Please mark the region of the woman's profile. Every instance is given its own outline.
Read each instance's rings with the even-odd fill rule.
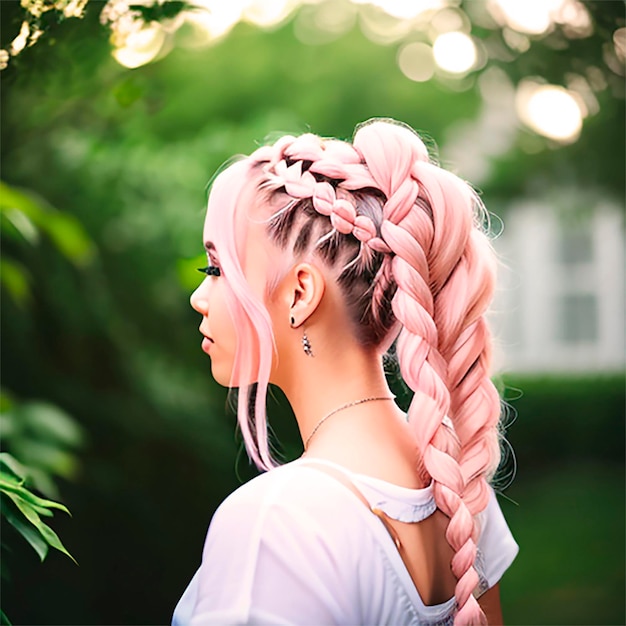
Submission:
[[[407,125],[379,118],[358,126],[351,143],[312,135],[286,136],[231,164],[213,181],[203,233],[208,259],[205,279],[191,297],[192,306],[201,316],[202,349],[210,356],[213,378],[222,385],[238,389],[237,416],[249,456],[264,473],[239,488],[224,501],[212,518],[199,568],[175,609],[175,626],[215,624],[360,624],[425,625],[502,623],[498,583],[518,551],[488,482],[498,466],[500,399],[491,379],[491,340],[485,317],[494,289],[496,259],[483,229],[484,208],[469,185],[431,161],[423,141]],[[291,404],[305,448],[302,458],[278,467],[271,455],[266,416],[266,396],[269,383],[279,386]],[[397,407],[385,377],[383,356],[392,352],[402,377],[414,394],[406,414]]]

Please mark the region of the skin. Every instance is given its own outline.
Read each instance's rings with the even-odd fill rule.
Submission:
[[[276,259],[285,256],[267,238],[264,225],[255,216],[254,196],[250,188],[243,192],[242,201],[252,207],[243,263],[244,272],[252,290],[264,300],[272,321],[276,345],[269,382],[281,387],[292,407],[304,443],[322,417],[348,402],[373,396],[392,397],[383,369],[381,356],[376,350],[363,348],[356,340],[332,270],[314,258],[293,263],[271,295],[266,293],[266,285]],[[408,488],[423,488],[415,470],[420,457],[404,415],[393,401],[375,401],[344,409],[326,420],[312,438],[304,454],[308,457],[332,461],[354,472],[368,475]],[[438,604],[453,596],[456,582],[449,565],[453,553],[445,538],[447,517],[438,511],[422,522],[410,524],[391,521],[405,549],[405,563],[422,598],[428,604]],[[202,315],[201,333],[213,341],[203,343],[210,357],[213,376],[218,383],[228,386],[231,382],[237,334],[227,307],[223,276],[206,278],[191,296],[191,306]],[[482,596],[480,602],[491,624],[502,624],[498,585]],[[315,356],[307,356],[302,349],[301,338],[305,329]],[[204,229],[205,245],[211,241],[211,223],[207,218]],[[208,263],[219,266],[219,257],[211,251]]]

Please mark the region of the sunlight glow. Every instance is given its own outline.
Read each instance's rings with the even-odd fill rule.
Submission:
[[[412,29],[412,22],[409,20],[404,20],[396,18],[384,12],[380,8],[369,6],[371,7],[364,7],[359,13],[359,19],[362,32],[370,41],[380,45],[387,45],[398,42],[408,35]]]
[[[402,0],[370,0],[369,3],[379,7],[386,13],[398,19],[412,19],[427,11],[443,8],[449,4],[444,0],[422,0],[418,1]]]
[[[541,34],[547,31],[552,25],[552,13],[560,9],[567,0],[492,0],[489,5],[490,10],[499,21],[503,21],[515,30],[531,34]]]
[[[468,18],[462,11],[453,9],[448,9],[437,12],[430,21],[430,26],[433,31],[438,34],[453,31],[469,31],[470,26]]]
[[[544,136],[563,143],[572,143],[579,137],[582,127],[583,115],[587,112],[582,110],[577,98],[569,91],[561,87],[552,85],[543,85],[527,80],[520,83],[516,96],[516,109],[521,120],[536,132]]]
[[[130,33],[126,38],[125,45],[114,50],[113,55],[116,60],[122,65],[128,68],[136,68],[146,64],[155,59],[160,52],[165,40],[165,34],[164,30],[158,23],[152,22],[141,29],[135,32]]]
[[[269,27],[277,24],[283,21],[292,11],[296,5],[293,0],[250,0],[243,10],[243,19],[260,27]]]
[[[417,82],[424,82],[430,80],[434,74],[435,66],[432,49],[429,45],[419,42],[413,42],[405,45],[399,50],[397,61],[401,70],[406,77]]]
[[[30,30],[28,22],[24,21],[21,26],[20,32],[13,40],[10,45],[10,49],[9,51],[11,56],[15,56],[25,48],[28,41]]]
[[[462,32],[449,32],[439,35],[436,39],[433,46],[433,50],[435,61],[440,68],[448,72],[455,74],[464,74],[473,68],[477,59],[477,53],[475,45],[471,37]]]
[[[163,32],[152,22],[144,25],[142,12],[135,5],[154,7],[155,0],[107,0],[101,12],[100,21],[111,28],[115,59],[129,67],[134,67],[163,56],[173,47],[173,35],[184,26],[176,41],[181,46],[200,47],[211,44],[226,36],[237,23],[245,21],[261,28],[272,28],[295,16],[293,26],[296,37],[309,46],[329,43],[352,29],[357,23],[365,36],[378,45],[405,44],[397,55],[402,72],[413,80],[428,80],[433,70],[431,59],[433,55],[436,66],[458,78],[483,66],[487,59],[486,49],[469,35],[472,25],[468,16],[460,7],[460,0],[191,0],[176,18],[157,21]],[[557,24],[561,25],[564,34],[571,38],[588,36],[594,28],[589,13],[580,0],[485,0],[487,9],[495,21],[502,26],[505,40],[511,49],[523,52],[530,44],[531,36],[547,32]],[[56,4],[70,15],[79,14],[87,0],[57,0]],[[416,32],[421,32],[434,43],[432,51],[410,45]],[[21,0],[36,10],[42,0]],[[155,51],[159,40],[162,44],[160,51]],[[18,38],[14,45],[22,45],[22,39]]]
[[[207,44],[212,40],[217,39],[227,34],[242,17],[244,6],[249,3],[244,0],[228,0],[228,3],[221,0],[194,0],[193,4],[200,10],[188,11],[185,15],[185,19],[201,24],[208,36]]]
[[[626,60],[626,27],[622,27],[613,32],[613,42],[615,47],[615,51],[618,58],[623,64]]]
[[[593,33],[593,25],[588,10],[579,0],[489,0],[487,7],[491,14],[500,25],[508,27],[518,32],[533,35],[541,35],[552,29],[555,24],[561,24],[567,37],[572,38],[587,37]]]

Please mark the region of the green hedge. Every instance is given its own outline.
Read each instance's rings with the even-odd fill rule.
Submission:
[[[509,406],[509,418],[514,419],[507,431],[507,438],[512,446],[521,469],[573,460],[618,463],[624,461],[625,419],[625,393],[626,389],[624,373],[605,375],[567,376],[544,376],[540,377],[509,375],[503,378],[503,395]]]

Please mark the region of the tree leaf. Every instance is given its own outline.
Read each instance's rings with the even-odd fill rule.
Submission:
[[[39,532],[47,544],[65,554],[76,563],[75,559],[67,550],[53,530],[42,521],[38,514],[33,508],[30,503],[15,492],[5,491],[6,495],[11,499],[26,518]]]
[[[14,228],[21,236],[25,240],[32,245],[38,244],[39,238],[39,232],[36,226],[26,213],[17,208],[7,208],[2,211],[5,218],[11,223]]]
[[[3,412],[10,410],[11,406],[13,405],[14,401],[12,394],[5,389],[0,389],[0,411]]]
[[[3,256],[2,261],[0,275],[0,282],[5,288],[18,305],[23,306],[29,302],[31,294],[30,283],[30,274],[23,265]]]
[[[50,214],[44,228],[59,250],[62,254],[76,265],[83,266],[87,265],[94,257],[94,248],[92,243],[79,221],[72,216],[65,213],[55,212]]]
[[[28,476],[28,472],[26,468],[20,463],[10,454],[6,452],[0,452],[0,466],[4,466],[16,477],[22,481],[26,480]]]
[[[45,492],[36,481],[36,469],[42,470],[47,474],[53,474],[70,479],[75,475],[78,469],[78,461],[75,454],[64,449],[56,442],[42,438],[21,438],[12,442],[12,451],[31,469],[30,477],[39,490]]]
[[[0,476],[0,490],[13,499],[12,494],[25,501],[30,505],[41,507],[51,508],[60,510],[68,514],[70,514],[69,510],[63,505],[57,502],[51,500],[47,500],[39,497],[34,494],[20,484],[18,485],[12,482],[5,480],[5,476]]]
[[[17,531],[28,542],[38,555],[41,561],[43,562],[48,552],[49,546],[38,530],[20,514],[13,510],[14,506],[4,500],[7,498],[3,494],[0,498],[2,514],[5,518]]]
[[[0,181],[0,212],[15,217],[16,211],[22,214],[22,219],[17,221],[23,227],[27,219],[32,225],[47,233],[60,252],[69,260],[77,265],[86,265],[94,256],[94,247],[91,239],[81,224],[74,216],[58,211],[52,207],[43,199],[31,192],[19,190]],[[13,225],[18,228],[13,221]]]
[[[32,194],[27,194],[0,181],[0,211],[5,212],[16,210],[24,214],[31,222],[40,227],[47,209],[39,199],[35,199]]]
[[[55,405],[45,402],[38,401],[24,403],[19,406],[19,416],[37,436],[38,439],[57,442],[69,447],[78,447],[84,443],[85,435],[80,425],[67,413]]]

